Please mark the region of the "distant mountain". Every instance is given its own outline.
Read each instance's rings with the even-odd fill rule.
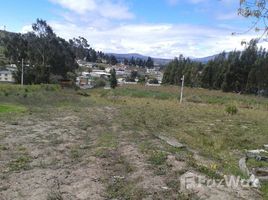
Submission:
[[[204,64],[209,62],[210,61],[215,59],[219,54],[215,54],[217,55],[207,56],[209,57],[197,58],[192,58],[193,61],[204,63]]]
[[[140,54],[135,53],[125,54],[107,53],[107,55],[114,55],[120,62],[124,60],[124,59],[128,59],[129,60],[133,57],[135,59],[139,58],[137,59],[147,60],[149,56],[145,56]],[[204,63],[204,64],[210,61],[211,60],[216,59],[214,58],[218,56],[218,54],[211,56],[199,58],[189,58],[192,60],[198,62]],[[165,65],[172,61],[172,59],[158,58],[156,58],[152,57],[152,58],[156,64],[161,65]]]
[[[106,54],[109,55],[114,55],[117,59],[117,60],[121,62],[122,61],[125,59],[126,59],[130,60],[133,56],[134,59],[138,59],[147,60],[149,56],[145,56],[140,54],[134,53],[124,54],[108,53]],[[152,56],[152,58],[156,64],[161,65],[165,65],[169,63],[172,59],[157,58],[153,58]]]

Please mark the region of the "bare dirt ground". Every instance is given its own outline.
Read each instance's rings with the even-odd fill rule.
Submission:
[[[0,122],[0,145],[1,149],[0,164],[0,200],[54,200],[59,199],[76,200],[127,199],[242,199],[260,199],[260,195],[255,190],[237,189],[222,189],[206,188],[191,190],[180,190],[180,177],[191,171],[195,173],[184,157],[187,152],[174,151],[160,140],[147,132],[128,130],[119,122],[113,119],[120,113],[115,108],[97,106],[84,110],[83,114],[71,110],[51,111],[44,115],[35,114],[17,117],[10,120],[4,120]],[[164,152],[164,161],[162,154],[158,152]]]

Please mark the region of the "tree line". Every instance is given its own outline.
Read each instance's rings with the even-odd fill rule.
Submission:
[[[24,62],[24,80],[25,84],[53,83],[61,79],[75,79],[75,71],[78,67],[76,60],[80,59],[92,62],[101,62],[106,58],[103,52],[96,51],[92,48],[90,46],[85,38],[81,37],[72,39],[67,41],[57,36],[47,22],[41,19],[37,19],[36,23],[32,24],[32,31],[25,34],[15,33],[9,33],[7,32],[0,37],[1,44],[4,48],[4,53],[9,62],[17,65],[17,71],[14,72],[14,77],[18,84],[21,80],[22,66],[22,59]]]
[[[218,55],[212,60],[205,64],[192,61],[188,58],[181,56],[169,63],[165,71],[163,79],[163,84],[179,84],[183,75],[185,75],[185,83],[187,86],[221,90],[225,92],[250,93],[255,94],[268,94],[268,52],[261,47],[257,48],[257,40],[252,40],[247,45],[243,51],[233,51],[228,53],[224,52]]]
[[[125,58],[123,62],[126,65],[133,66],[137,66],[141,68],[148,68],[150,69],[154,67],[154,62],[152,58],[150,57],[147,58],[147,60],[139,58],[134,58],[132,55],[131,59],[127,59]]]

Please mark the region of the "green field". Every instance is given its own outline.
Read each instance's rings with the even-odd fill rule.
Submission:
[[[194,88],[185,88],[184,102],[180,104],[178,100],[179,88],[171,86],[153,88],[139,85],[135,86],[120,87],[114,90],[107,90],[99,89],[80,91],[69,89],[63,89],[54,85],[25,86],[5,85],[0,85],[0,115],[2,131],[0,135],[0,152],[4,159],[0,166],[1,176],[10,181],[16,179],[20,183],[18,187],[4,184],[0,185],[0,194],[8,199],[25,199],[33,197],[33,192],[23,185],[23,181],[32,182],[37,182],[41,191],[40,199],[67,198],[69,194],[77,198],[82,194],[86,195],[86,184],[90,184],[90,191],[95,199],[197,199],[202,198],[193,192],[183,192],[179,190],[179,177],[189,170],[199,173],[211,178],[219,178],[225,175],[239,175],[243,176],[238,167],[238,162],[247,149],[259,149],[268,143],[268,99],[261,97],[241,95]],[[43,179],[30,175],[43,172],[46,178],[53,176],[58,177],[61,185],[57,190],[51,183],[49,188],[44,188]],[[268,199],[268,184],[263,184],[261,190],[262,197],[253,191],[243,191],[244,199]],[[189,147],[184,149],[174,148],[158,137],[160,135],[173,138]],[[235,191],[226,191],[226,199],[238,198]],[[237,108],[238,112],[232,115],[225,111],[230,106]],[[61,179],[65,173],[71,178]],[[209,195],[213,193],[205,190],[205,194]],[[80,174],[81,170],[88,174]],[[221,191],[215,190],[216,195]],[[11,194],[15,189],[16,193]]]

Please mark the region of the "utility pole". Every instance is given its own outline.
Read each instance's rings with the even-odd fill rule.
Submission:
[[[25,85],[24,84],[24,61],[22,58],[22,66],[21,79],[21,86]]]
[[[180,101],[181,104],[183,101],[183,97],[184,85],[185,77],[184,74],[181,80],[182,82],[181,90]]]

